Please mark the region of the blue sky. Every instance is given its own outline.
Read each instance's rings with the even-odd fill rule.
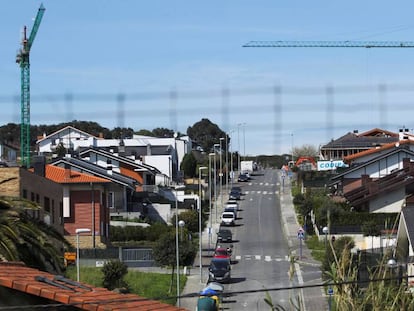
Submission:
[[[123,126],[137,130],[164,127],[184,132],[187,128],[203,118],[208,118],[226,132],[232,132],[233,149],[249,155],[289,153],[293,147],[308,144],[317,147],[356,129],[361,132],[376,127],[398,132],[400,127],[412,128],[414,78],[414,49],[302,48],[243,48],[242,45],[252,40],[353,40],[408,41],[414,38],[412,18],[414,4],[409,1],[252,1],[234,0],[222,1],[98,0],[45,1],[14,0],[3,3],[0,25],[0,101],[3,107],[0,124],[20,123],[20,70],[15,61],[23,26],[27,24],[29,33],[41,2],[46,10],[31,52],[31,124],[53,124],[77,119],[94,121],[108,128]]]

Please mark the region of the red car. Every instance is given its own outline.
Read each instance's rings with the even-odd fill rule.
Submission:
[[[228,248],[221,247],[217,247],[214,253],[213,259],[214,258],[230,259],[229,260],[231,259],[231,252],[228,251]]]

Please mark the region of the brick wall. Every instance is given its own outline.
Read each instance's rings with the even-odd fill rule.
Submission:
[[[45,214],[50,218],[50,224],[63,234],[62,202],[63,190],[61,185],[43,177],[30,172],[23,168],[17,167],[9,167],[5,168],[0,168],[0,195],[12,196],[25,198],[33,201],[44,208],[37,212],[36,215],[40,220],[45,220]],[[50,212],[46,214],[44,209],[47,201],[49,202]]]

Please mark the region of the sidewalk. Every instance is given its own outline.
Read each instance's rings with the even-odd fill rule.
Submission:
[[[292,200],[290,182],[285,182],[285,186],[280,188],[280,196],[281,216],[283,224],[283,229],[289,245],[292,255],[298,258],[295,264],[295,274],[298,281],[298,286],[305,286],[318,284],[322,284],[322,280],[320,276],[320,262],[313,259],[311,252],[303,241],[298,238],[300,226],[297,221]],[[321,287],[313,287],[311,288],[305,288],[301,290],[304,307],[303,311],[315,311],[328,310],[328,301]],[[305,269],[308,270],[313,270],[318,272],[319,277],[315,279],[307,280],[303,274]]]
[[[293,206],[290,186],[290,182],[285,182],[284,188],[280,187],[280,194],[281,216],[284,230],[292,255],[298,258],[295,264],[295,274],[298,281],[298,286],[303,286],[322,283],[321,278],[308,280],[302,276],[305,269],[319,269],[320,263],[312,258],[311,253],[304,242],[300,243],[298,236],[298,231],[300,227],[297,222],[295,212]],[[180,296],[193,296],[190,298],[182,297],[180,301],[180,307],[190,310],[195,310],[197,304],[198,294],[206,285],[208,277],[207,272],[207,268],[211,259],[208,252],[209,234],[207,227],[202,234],[202,243],[203,253],[201,258],[202,264],[202,269],[200,274],[200,258],[198,253],[194,261],[194,265],[189,272],[186,285]],[[328,310],[328,304],[322,288],[318,287],[312,288],[305,288],[300,291],[303,299],[304,307],[303,311],[315,311]],[[214,248],[216,240],[216,233],[221,225],[215,221],[215,216],[216,210],[212,207],[212,226],[211,235],[212,243],[211,248]],[[221,196],[217,201],[217,214],[221,215],[222,208],[221,203]]]

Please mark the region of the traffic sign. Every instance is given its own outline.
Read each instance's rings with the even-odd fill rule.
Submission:
[[[303,228],[299,228],[298,232],[297,233],[298,239],[302,240],[303,238],[304,240],[304,232]]]
[[[328,288],[328,292],[327,290],[328,295],[333,295],[334,293],[334,292],[333,288]]]

